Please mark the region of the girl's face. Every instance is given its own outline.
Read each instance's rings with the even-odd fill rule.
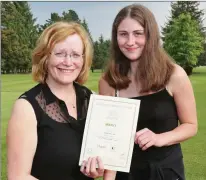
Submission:
[[[145,46],[146,40],[144,29],[140,24],[139,22],[129,17],[127,17],[120,23],[117,29],[117,39],[118,45],[121,51],[129,60],[134,61],[139,59]]]
[[[83,43],[79,35],[75,34],[71,35],[69,35],[66,39],[56,44],[53,49],[51,53],[51,55],[48,61],[48,77],[50,81],[54,81],[57,83],[64,84],[64,85],[72,83],[75,81],[79,74],[82,68],[83,64]]]

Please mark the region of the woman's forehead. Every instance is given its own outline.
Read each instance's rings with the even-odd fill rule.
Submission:
[[[144,29],[138,21],[132,18],[128,17],[124,19],[120,22],[120,23],[118,27],[118,31],[124,30],[125,31],[134,30],[132,31],[137,30],[144,30]]]
[[[55,43],[54,49],[60,49],[65,50],[69,49],[82,50],[83,48],[83,43],[81,37],[77,34],[72,34],[74,35],[69,35],[67,38],[62,41],[57,43],[56,45]]]

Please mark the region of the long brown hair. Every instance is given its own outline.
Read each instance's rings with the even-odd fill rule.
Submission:
[[[130,69],[130,60],[126,58],[119,48],[117,40],[117,30],[120,23],[127,17],[129,17],[139,22],[144,29],[145,34],[146,38],[146,43],[143,51],[139,61],[138,69],[136,73],[136,80],[140,82],[141,86],[140,92],[157,91],[163,88],[167,83],[171,75],[174,68],[174,64],[171,59],[164,50],[161,46],[160,41],[160,36],[157,23],[154,16],[151,11],[147,8],[141,5],[137,4],[133,4],[125,7],[118,13],[113,23],[112,32],[111,55],[109,63],[103,78],[108,82],[108,84],[112,87],[116,89],[123,89],[128,87],[130,82],[131,82],[128,76],[128,73]]]

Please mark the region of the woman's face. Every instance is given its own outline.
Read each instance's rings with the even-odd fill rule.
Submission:
[[[51,53],[51,55],[48,61],[48,79],[64,85],[69,84],[76,80],[82,68],[83,64],[83,56],[82,58],[83,50],[83,43],[79,35],[75,34],[71,35],[69,35],[66,39],[56,44],[53,49]]]
[[[133,61],[139,59],[139,58],[141,55],[145,45],[146,39],[144,29],[140,24],[140,23],[133,19],[129,17],[128,17],[124,19],[123,19],[119,25],[117,29],[117,39],[118,45],[121,51],[129,60]]]

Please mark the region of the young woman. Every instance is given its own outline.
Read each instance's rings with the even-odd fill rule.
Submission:
[[[99,93],[102,95],[117,96],[141,100],[140,110],[133,154],[130,173],[122,173],[118,172],[116,176],[116,180],[183,180],[185,179],[182,151],[180,145],[180,143],[194,136],[197,132],[197,121],[195,100],[192,87],[189,79],[184,70],[172,60],[162,48],[160,42],[160,37],[157,24],[153,14],[145,6],[135,4],[123,8],[117,15],[113,24],[112,35],[111,58],[106,71],[99,82]]]

